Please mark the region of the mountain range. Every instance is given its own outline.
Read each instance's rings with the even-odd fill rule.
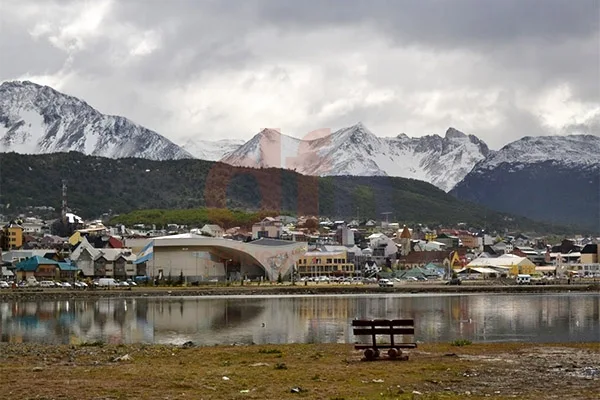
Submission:
[[[28,154],[34,154],[75,151],[90,155],[104,156],[113,158],[138,157],[159,160],[170,159],[193,158],[192,155],[160,134],[136,124],[124,117],[104,115],[81,100],[61,93],[47,86],[42,86],[28,81],[20,82],[3,82],[0,86],[0,146],[3,152],[11,151]]]
[[[245,144],[222,159],[226,163],[237,166],[256,167],[271,167],[292,169],[307,175],[330,176],[348,175],[357,176],[394,176],[421,180],[429,182],[447,192],[468,173],[476,163],[484,159],[490,152],[486,144],[473,135],[467,135],[453,128],[448,129],[444,137],[433,135],[416,138],[411,138],[404,134],[389,138],[378,137],[362,124],[359,123],[353,126],[341,129],[329,135],[309,140],[303,140],[281,134],[277,131],[266,129],[260,132]]]
[[[172,160],[192,158],[223,162],[235,166],[258,168],[286,168],[305,175],[330,176],[350,175],[357,176],[385,176],[411,178],[428,182],[455,196],[496,209],[553,222],[582,224],[600,231],[599,200],[600,139],[596,136],[586,135],[527,137],[508,144],[498,151],[490,150],[486,144],[474,135],[467,135],[450,127],[443,136],[431,135],[415,138],[403,134],[393,137],[378,137],[361,123],[326,134],[319,133],[300,139],[282,134],[278,130],[264,129],[246,142],[237,139],[205,140],[186,138],[178,144],[123,117],[104,115],[79,99],[28,81],[13,81],[0,84],[0,151],[35,154],[76,151],[84,154],[114,158],[134,157],[155,160]]]
[[[525,137],[509,144],[476,165],[470,173],[449,192],[461,199],[485,205],[496,210],[509,212],[555,223],[576,225],[592,229],[596,232],[600,232],[600,137],[591,135],[573,135],[567,136]]]
[[[427,181],[447,192],[470,171],[475,164],[491,154],[486,144],[473,135],[466,135],[453,128],[448,129],[444,137],[433,135],[416,138],[411,138],[404,134],[389,138],[378,137],[361,123],[321,137],[298,139],[266,128],[249,140],[223,139],[214,141],[186,138],[178,145],[166,138],[123,117],[104,115],[81,100],[61,93],[49,87],[26,81],[13,81],[0,84],[0,141],[3,153],[11,151],[29,154],[76,151],[86,154],[114,158],[138,157],[156,160],[194,158],[224,162],[235,166],[288,168],[309,175],[397,176]]]

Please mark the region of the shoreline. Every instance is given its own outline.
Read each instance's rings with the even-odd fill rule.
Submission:
[[[80,290],[48,289],[3,289],[0,293],[0,301],[17,300],[55,300],[80,298],[84,299],[105,298],[158,297],[165,297],[169,296],[178,297],[227,296],[243,295],[247,296],[290,295],[354,295],[377,294],[461,294],[484,293],[523,294],[558,293],[593,293],[600,294],[600,283],[590,283],[586,284],[524,286],[512,285],[508,286],[482,285],[465,285],[457,286],[435,285],[410,285],[396,286],[392,288],[382,288],[375,285],[359,285],[351,286],[324,284],[320,285],[268,285],[197,287],[137,287],[131,288]]]

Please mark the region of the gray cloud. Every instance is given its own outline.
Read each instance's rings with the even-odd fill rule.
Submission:
[[[479,136],[494,148],[525,135],[552,134],[580,131],[597,134],[600,115],[600,5],[599,1],[527,0],[385,1],[369,2],[356,0],[299,2],[294,0],[206,1],[176,0],[168,2],[100,0],[90,3],[61,0],[47,2],[4,0],[0,5],[0,80],[29,78],[82,98],[103,112],[124,115],[173,139],[194,136],[212,138],[227,136],[247,138],[264,126],[281,127],[283,132],[299,136],[318,128],[336,128],[362,121],[377,134],[388,136],[403,132],[415,136],[444,132],[448,125]]]

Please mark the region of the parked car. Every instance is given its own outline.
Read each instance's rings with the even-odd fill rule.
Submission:
[[[394,283],[388,279],[381,279],[378,281],[378,285],[381,287],[393,287],[394,285]]]
[[[446,282],[445,285],[461,285],[462,282],[460,278],[452,278],[452,279]]]
[[[63,282],[62,281],[61,286],[66,289],[71,289],[73,286],[68,282]]]
[[[88,286],[85,282],[79,281],[75,281],[74,283],[74,287],[80,289],[84,289],[88,287]]]
[[[8,288],[11,286],[7,283],[9,282],[4,281],[0,281],[0,289],[7,288]]]
[[[43,288],[53,288],[55,287],[55,283],[52,281],[44,280],[46,281],[41,281],[39,285]]]

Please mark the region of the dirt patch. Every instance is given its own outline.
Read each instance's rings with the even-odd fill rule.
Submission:
[[[519,398],[540,396],[539,398],[550,399],[555,398],[559,399],[592,398],[600,393],[600,348],[594,349],[593,343],[590,348],[556,347],[545,347],[537,345],[521,348],[509,353],[502,353],[491,355],[462,355],[460,359],[471,361],[474,365],[463,373],[464,379],[459,386],[471,393],[489,393],[492,389],[494,394],[500,394]]]

